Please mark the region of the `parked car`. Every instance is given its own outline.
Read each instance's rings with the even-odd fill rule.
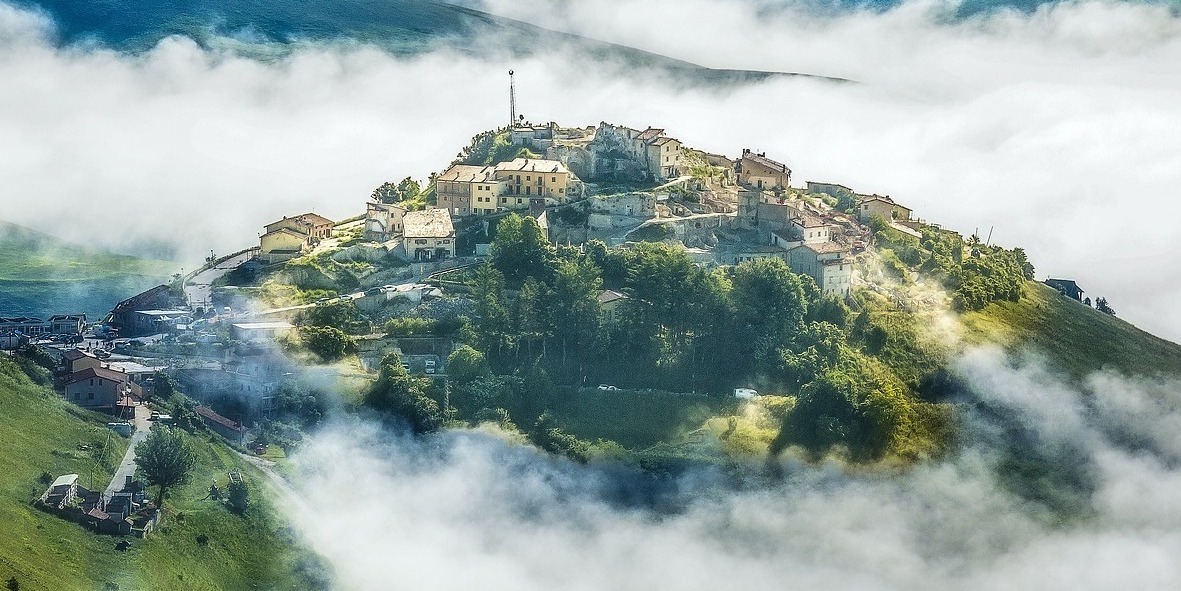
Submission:
[[[379,295],[383,293],[383,287],[374,287],[365,291],[364,294],[367,296],[374,296]]]
[[[107,359],[111,357],[111,352],[103,349],[99,349],[94,351],[94,355],[99,359]]]
[[[615,385],[601,384],[598,386],[598,390],[605,391],[616,391],[619,389]]]
[[[429,359],[425,361],[425,373],[432,374],[436,373],[436,362]]]

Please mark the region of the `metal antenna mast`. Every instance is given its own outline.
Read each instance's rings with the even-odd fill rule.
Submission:
[[[515,95],[514,74],[513,70],[509,70],[510,84],[510,123],[509,128],[510,130],[515,126],[516,122]]]

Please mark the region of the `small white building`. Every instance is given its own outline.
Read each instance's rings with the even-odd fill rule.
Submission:
[[[272,341],[281,336],[287,333],[295,327],[292,324],[282,321],[268,322],[238,323],[232,324],[233,334],[235,339],[243,341],[252,342]]]

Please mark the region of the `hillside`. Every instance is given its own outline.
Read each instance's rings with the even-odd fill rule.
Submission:
[[[298,551],[265,498],[262,476],[219,441],[203,436],[193,438],[200,460],[189,485],[172,492],[165,504],[166,516],[158,531],[146,539],[133,538],[131,549],[123,553],[113,549],[119,538],[96,534],[32,507],[30,501],[44,489],[38,480],[40,474],[80,473],[86,486],[103,485],[126,448],[127,440],[115,435],[109,448],[102,447],[107,438],[106,417],[76,409],[58,399],[52,392],[36,385],[6,357],[0,356],[0,441],[5,454],[0,454],[0,515],[5,523],[0,541],[0,582],[15,576],[21,589],[40,590],[150,589],[268,589],[313,588],[315,583],[300,577],[315,571],[314,563]],[[212,479],[224,485],[229,470],[242,470],[252,484],[253,505],[244,518],[236,516],[218,504],[204,499]],[[207,546],[198,545],[197,535],[208,536]],[[80,443],[91,449],[79,451]]]
[[[270,58],[308,40],[327,41],[346,39],[373,44],[399,55],[416,55],[443,47],[481,57],[488,50],[482,41],[495,34],[498,46],[522,57],[538,55],[538,47],[571,47],[601,65],[618,62],[626,65],[626,72],[635,69],[674,75],[691,84],[737,84],[761,81],[776,75],[813,76],[805,74],[710,68],[639,49],[552,30],[452,3],[427,0],[350,0],[328,4],[304,1],[288,2],[265,1],[244,5],[223,0],[203,0],[185,3],[152,0],[131,4],[120,2],[82,3],[59,0],[36,0],[30,3],[53,18],[65,43],[96,40],[124,51],[144,51],[170,35],[190,37],[203,45],[227,48]]]
[[[1078,379],[1101,369],[1108,369],[1135,376],[1181,375],[1181,345],[1156,337],[1116,317],[1109,316],[1061,295],[1056,291],[1040,283],[1029,282],[1022,300],[1015,302],[996,302],[979,311],[962,315],[968,343],[996,343],[1012,350],[1024,349],[1044,355],[1057,368]]]
[[[176,263],[141,259],[136,257],[116,254],[71,243],[0,220],[0,315],[26,315],[42,317],[53,314],[83,312],[96,317],[104,314],[117,302],[135,293],[164,281],[176,268]]]

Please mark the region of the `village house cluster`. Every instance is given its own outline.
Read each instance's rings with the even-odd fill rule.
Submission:
[[[399,203],[385,203],[376,198],[369,199],[366,206],[364,238],[372,242],[392,243],[391,252],[409,261],[432,261],[456,256],[455,220],[515,211],[534,218],[547,234],[550,223],[546,210],[584,200],[589,192],[584,178],[660,182],[677,175],[682,162],[682,144],[659,129],[651,128],[640,130],[603,123],[597,128],[562,128],[553,123],[541,126],[524,123],[507,130],[512,145],[545,154],[540,158],[518,158],[485,166],[456,163],[433,177],[436,204],[424,211],[409,211]]]
[[[11,317],[0,317],[0,350],[11,350],[16,349],[29,343],[31,339],[42,338],[52,338],[62,342],[74,342],[86,328],[86,314],[66,314],[64,315],[54,315],[47,319],[23,316]]]
[[[856,218],[844,212],[801,197],[791,187],[791,170],[784,164],[768,158],[765,154],[746,149],[735,165],[739,186],[736,225],[755,230],[766,240],[766,247],[749,249],[737,255],[735,262],[770,257],[784,259],[795,272],[812,277],[822,292],[842,296],[850,294],[854,281],[854,255],[864,251],[869,242],[869,229],[866,224],[875,216],[909,234],[917,234],[917,223],[909,226],[911,210],[895,203],[888,197],[859,194],[842,185],[808,181],[803,193],[827,195],[838,200],[845,199],[854,202],[858,214]]]
[[[79,523],[99,533],[115,535],[132,535],[143,537],[150,533],[158,522],[161,512],[146,499],[146,485],[130,476],[125,477],[119,489],[107,494],[103,491],[91,490],[81,484],[79,474],[72,473],[59,476],[51,483],[37,501],[38,506],[65,519]]]
[[[299,215],[280,219],[265,226],[265,231],[260,237],[259,258],[269,263],[276,263],[294,258],[330,236],[334,224],[332,220],[314,213],[306,213]]]

